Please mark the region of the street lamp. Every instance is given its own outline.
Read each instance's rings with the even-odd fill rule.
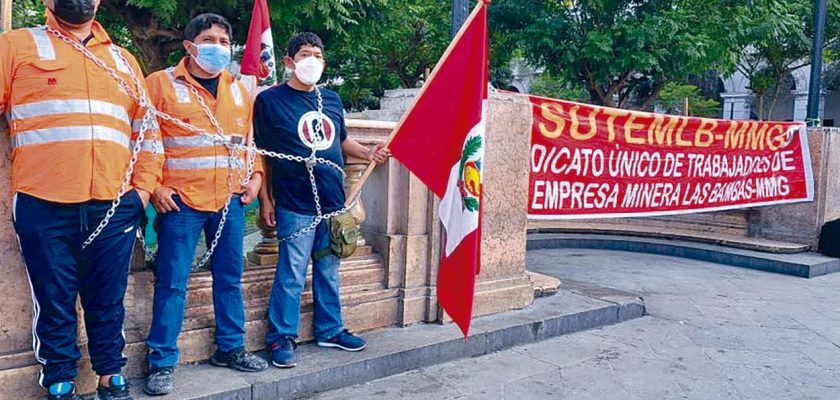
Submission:
[[[814,33],[811,59],[812,58],[810,75],[809,90],[806,120],[809,126],[817,126],[821,125],[820,110],[820,103],[822,87],[822,70],[823,52],[827,6],[827,0],[816,0],[814,22]]]
[[[460,28],[465,22],[468,16],[468,12],[469,0],[452,0],[452,17],[451,34],[451,38],[454,38]]]

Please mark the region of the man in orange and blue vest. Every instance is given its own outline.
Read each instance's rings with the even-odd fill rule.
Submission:
[[[35,359],[42,367],[39,383],[48,389],[48,399],[81,399],[74,391],[80,352],[76,342],[77,323],[76,300],[78,294],[84,311],[90,358],[99,380],[97,399],[130,399],[128,384],[120,372],[127,360],[122,352],[125,346],[123,300],[140,217],[158,181],[151,138],[156,137],[156,125],[150,118],[143,127],[144,110],[129,93],[139,98],[144,90],[141,70],[132,55],[113,43],[103,28],[94,19],[99,0],[45,0],[48,11],[46,26],[10,31],[0,36],[0,114],[6,114],[12,147],[13,220],[31,287],[33,307],[33,344]],[[141,127],[145,134],[132,176],[125,178]],[[103,230],[100,225],[118,198],[118,206]],[[129,84],[122,87],[111,73]],[[109,72],[93,60],[100,59]]]
[[[177,66],[150,75],[147,80],[151,100],[157,109],[208,133],[224,136],[219,142],[171,121],[160,120],[165,153],[162,180],[151,199],[159,214],[157,262],[152,324],[148,338],[150,371],[143,390],[149,395],[163,395],[174,391],[173,373],[179,357],[177,339],[182,327],[189,276],[200,234],[204,231],[208,249],[212,249],[211,268],[217,350],[210,360],[211,364],[247,372],[264,371],[268,362],[245,350],[245,313],[241,282],[244,265],[243,247],[245,216],[244,207],[257,198],[262,182],[262,165],[260,157],[239,147],[231,150],[230,145],[246,145],[252,143],[251,126],[252,102],[244,85],[225,69],[231,60],[231,26],[223,16],[202,13],[186,25],[184,47],[188,54]]]

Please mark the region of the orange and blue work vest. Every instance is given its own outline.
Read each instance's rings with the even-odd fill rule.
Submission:
[[[144,112],[129,96],[117,81],[79,51],[41,27],[12,30],[0,36],[0,114],[6,115],[12,147],[12,191],[25,193],[44,200],[62,203],[81,203],[92,199],[103,200],[114,199],[124,178]],[[133,56],[113,43],[101,25],[94,21],[91,38],[84,44],[87,49],[129,83],[135,93],[131,77],[132,71],[143,82],[142,72]],[[153,131],[148,131],[130,184],[150,192],[157,186],[160,156],[154,157],[150,150]],[[53,16],[48,15],[47,26],[75,39],[73,35],[61,29]]]
[[[240,183],[246,176],[250,157],[244,150],[235,150],[235,156],[231,159],[228,147],[196,132],[182,128],[171,121],[159,120],[165,152],[161,185],[175,190],[183,202],[195,210],[215,212],[223,208],[231,195],[243,191]],[[251,97],[242,83],[226,70],[220,74],[216,98],[196,81],[187,70],[188,58],[183,58],[177,66],[151,74],[146,81],[152,103],[160,111],[209,133],[216,134],[216,129],[196,96],[200,97],[217,121],[227,141],[244,145],[253,142],[251,130],[252,106]],[[254,173],[262,173],[262,158],[257,156],[254,167]],[[229,166],[232,173],[229,182]]]

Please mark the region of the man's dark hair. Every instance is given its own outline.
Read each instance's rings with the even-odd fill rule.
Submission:
[[[209,13],[205,13],[195,17],[189,22],[185,28],[184,33],[186,40],[193,41],[202,31],[209,29],[214,25],[218,25],[224,28],[227,34],[232,38],[232,27],[226,18],[220,15]]]
[[[287,55],[293,58],[301,48],[306,45],[317,47],[324,51],[324,46],[322,40],[317,34],[310,32],[302,32],[294,35],[288,42]]]

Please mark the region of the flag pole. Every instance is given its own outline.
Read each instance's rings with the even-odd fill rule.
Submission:
[[[482,0],[475,7],[451,42],[433,70],[424,83],[411,106],[402,116],[395,128],[384,142],[384,148],[388,147],[417,104],[417,99],[421,98],[429,86],[429,84],[436,76],[442,66],[464,34],[465,28],[470,26],[472,22],[478,15],[482,7],[484,7],[490,2],[487,0]],[[370,162],[364,172],[359,181],[351,190],[345,201],[345,206],[348,207],[354,203],[359,195],[363,186],[372,173],[376,166],[376,162]]]

